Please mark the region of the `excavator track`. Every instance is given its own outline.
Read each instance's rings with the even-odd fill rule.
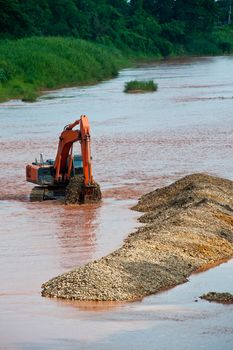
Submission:
[[[30,196],[30,201],[33,202],[39,202],[47,200],[51,200],[64,199],[65,195],[65,189],[64,187],[56,188],[51,188],[41,187],[37,186],[32,189]]]
[[[30,195],[30,201],[33,202],[38,202],[38,201],[40,202],[44,200],[45,194],[45,190],[47,190],[43,187],[34,187],[31,192]]]

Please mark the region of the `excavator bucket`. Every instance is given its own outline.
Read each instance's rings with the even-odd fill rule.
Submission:
[[[83,194],[82,203],[93,203],[98,202],[101,200],[102,194],[101,196],[100,186],[96,183],[93,185],[83,187]]]
[[[96,183],[89,185],[88,186],[84,185],[84,180],[83,176],[77,175],[79,176],[75,176],[70,180],[69,184],[66,189],[65,199],[65,203],[68,204],[80,204],[91,203],[95,203],[101,200],[102,196],[101,193],[100,186]]]

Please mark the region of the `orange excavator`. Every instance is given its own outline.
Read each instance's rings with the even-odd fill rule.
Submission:
[[[87,116],[83,115],[73,123],[66,126],[60,135],[58,147],[55,161],[50,159],[44,161],[41,153],[39,162],[37,159],[33,163],[26,166],[26,181],[39,185],[32,189],[30,196],[30,201],[42,201],[48,199],[54,199],[65,198],[66,203],[83,203],[96,202],[101,199],[101,193],[99,185],[93,180],[92,169],[92,163],[90,143],[90,126]],[[79,140],[81,147],[81,155],[73,155],[73,144]],[[73,128],[78,125],[81,127],[78,129],[73,130]]]

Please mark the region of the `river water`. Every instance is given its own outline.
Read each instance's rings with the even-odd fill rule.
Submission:
[[[110,252],[120,246],[124,238],[139,225],[136,220],[139,214],[129,209],[140,195],[155,188],[168,184],[184,175],[195,172],[204,172],[233,179],[233,57],[207,57],[153,63],[134,68],[122,70],[116,79],[105,81],[95,86],[63,89],[46,93],[34,104],[12,101],[0,105],[0,138],[1,156],[0,179],[0,226],[1,234],[0,257],[0,349],[151,349],[233,349],[233,306],[215,304],[200,300],[198,296],[211,290],[233,292],[233,262],[228,262],[208,271],[191,277],[189,282],[170,290],[134,303],[75,303],[48,299],[40,297],[40,287],[43,282],[76,266],[81,266]],[[89,115],[92,136],[93,170],[95,180],[100,183],[104,197],[102,203],[90,206],[70,207],[53,202],[39,203],[29,203],[28,196],[32,186],[24,181],[25,165],[43,152],[44,158],[54,158],[59,134],[65,125],[77,119],[82,114]],[[124,82],[134,79],[154,79],[160,87],[156,93],[140,94],[123,94]]]

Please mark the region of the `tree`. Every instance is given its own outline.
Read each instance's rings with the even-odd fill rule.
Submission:
[[[26,36],[27,34],[31,32],[32,23],[31,23],[30,19],[25,12],[21,10],[20,3],[16,0],[10,0],[6,1],[4,0],[0,0],[1,15],[0,18],[0,32],[2,37],[19,37]]]
[[[131,0],[130,3],[130,5],[132,13],[139,12],[141,12],[143,8],[143,0]]]
[[[212,30],[216,19],[217,13],[217,9],[216,4],[214,0],[176,0],[174,8],[174,19],[182,21],[185,23],[187,32],[208,32]]]
[[[174,1],[175,0],[168,0],[164,1],[158,0],[144,0],[143,7],[148,13],[154,17],[161,23],[169,22],[173,17]]]
[[[233,5],[233,1],[229,0],[218,0],[217,2],[216,0],[217,13],[218,23],[221,24],[228,24],[229,22],[229,18],[231,21],[230,13],[232,10]]]
[[[30,35],[40,35],[47,34],[48,32],[49,22],[50,24],[52,14],[49,7],[48,0],[19,0],[20,4],[21,12],[25,14],[30,20],[31,27],[31,31]]]
[[[79,13],[77,7],[74,2],[73,0],[48,0],[49,7],[52,15],[51,18],[51,34],[54,35],[78,35],[78,27]]]

